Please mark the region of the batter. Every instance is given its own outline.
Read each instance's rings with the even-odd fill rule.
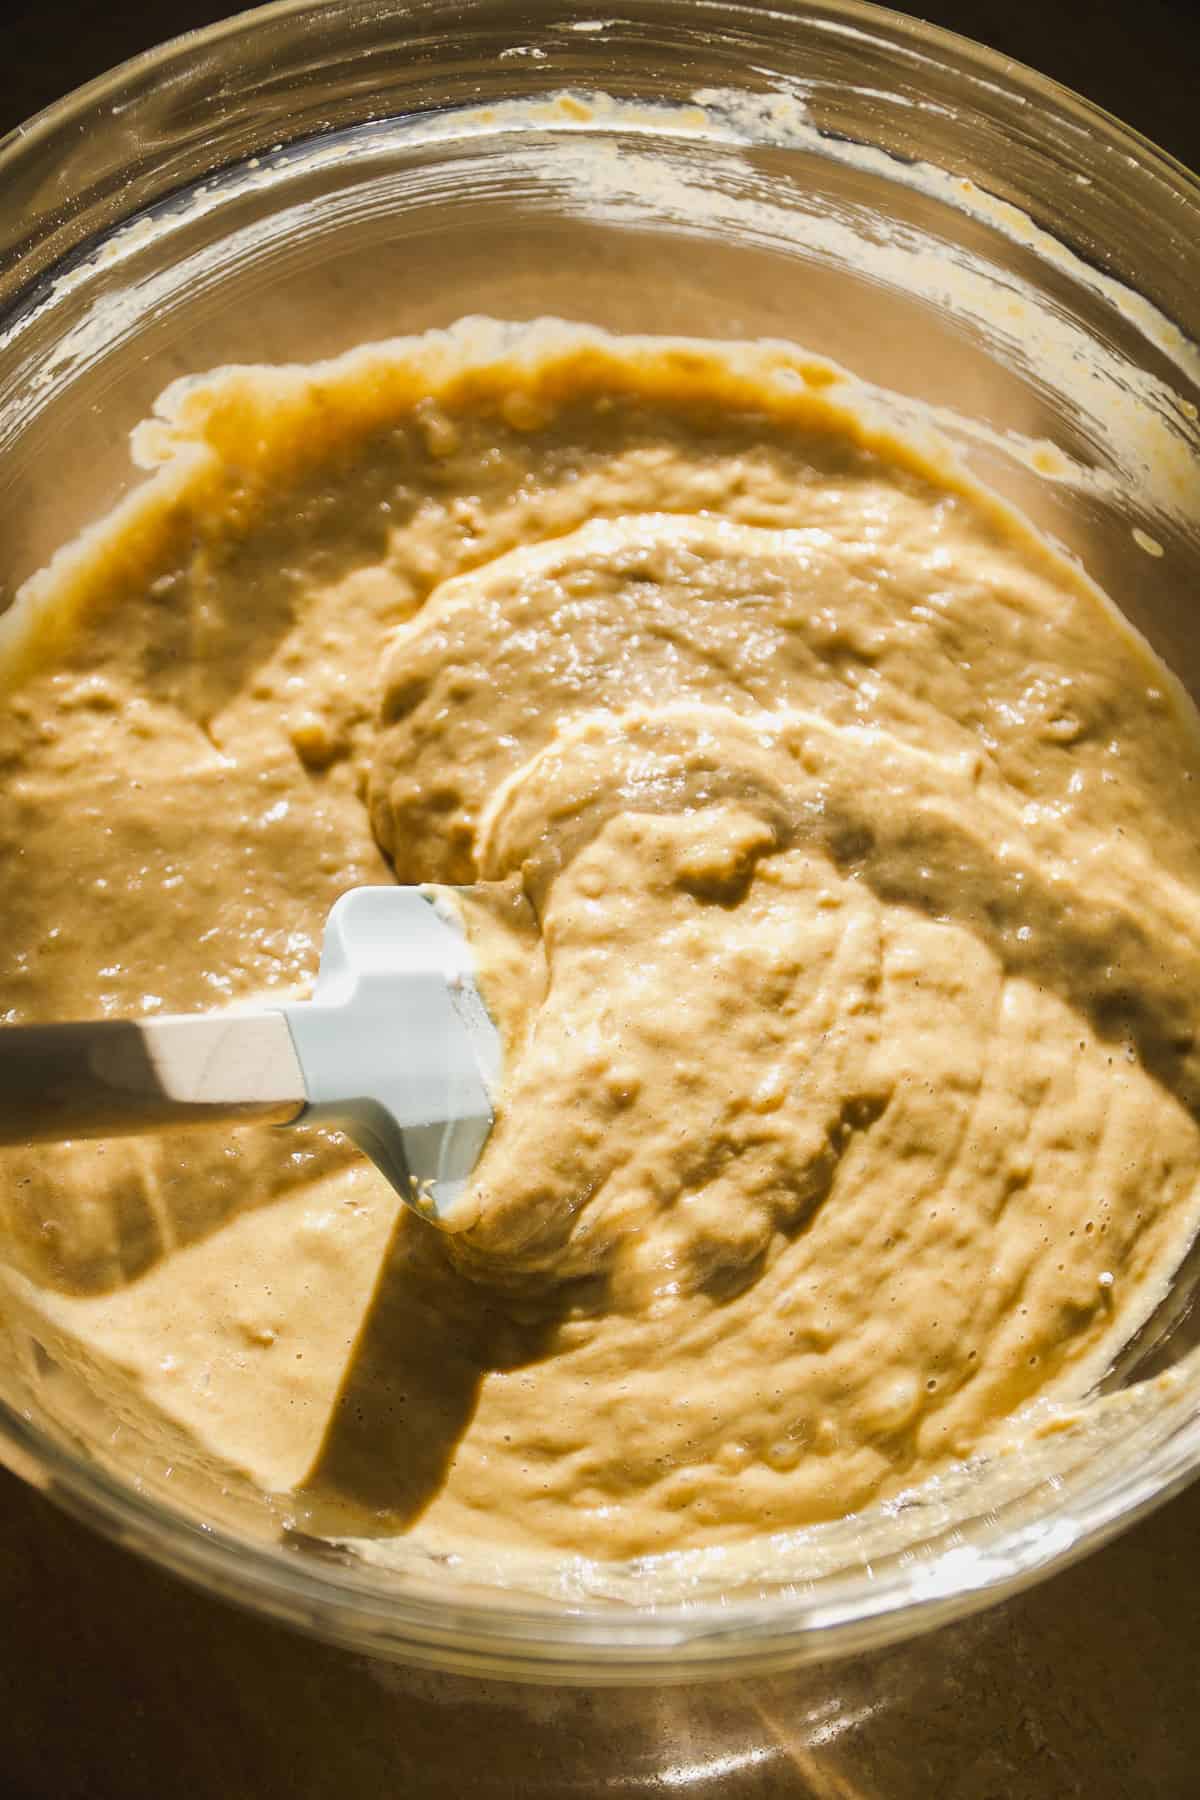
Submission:
[[[1160,1300],[1196,1224],[1200,1147],[1200,808],[1195,724],[1162,668],[1082,574],[955,469],[893,437],[847,377],[791,348],[612,338],[579,329],[470,323],[310,369],[233,369],[173,387],[134,444],[152,479],[30,583],[6,623],[10,692],[0,733],[0,1005],[7,1021],[209,1008],[310,983],[326,910],[347,885],[393,879],[474,885],[461,900],[506,1047],[506,1083],[464,1231],[451,1238],[411,1217],[370,1166],[332,1135],[262,1130],[8,1153],[2,1166],[8,1302],[49,1364],[68,1362],[116,1418],[158,1419],[203,1462],[250,1478],[310,1531],[619,1560],[840,1518],[973,1454],[1032,1399],[1084,1394]]]

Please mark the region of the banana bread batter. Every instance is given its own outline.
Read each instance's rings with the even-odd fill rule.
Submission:
[[[724,1543],[846,1515],[974,1453],[1027,1402],[1084,1394],[1159,1301],[1195,1228],[1200,1152],[1200,753],[1192,716],[1166,673],[1085,576],[950,464],[895,438],[848,377],[787,347],[618,339],[573,328],[470,323],[310,369],[229,369],[170,389],[134,446],[151,479],[29,585],[6,620],[10,690],[0,731],[0,1006],[7,1021],[209,1008],[311,981],[327,908],[347,885],[392,879],[476,885],[461,901],[508,1053],[498,1121],[476,1174],[474,1221],[451,1238],[411,1217],[362,1158],[322,1132],[223,1132],[5,1154],[6,1295],[48,1359],[71,1362],[117,1420],[157,1418],[213,1467],[247,1475],[309,1530],[615,1559]]]

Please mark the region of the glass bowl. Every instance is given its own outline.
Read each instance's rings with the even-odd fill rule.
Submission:
[[[695,0],[629,0],[615,20],[536,0],[287,0],[162,47],[64,99],[0,145],[0,599],[136,482],[127,436],[171,378],[228,361],[309,359],[479,313],[517,320],[554,313],[611,329],[790,339],[843,363],[879,389],[904,430],[941,432],[978,473],[1086,564],[1194,693],[1200,693],[1200,639],[1191,612],[1200,584],[1200,184],[1169,157],[1069,92],[962,39],[854,0],[747,5]],[[625,1600],[549,1599],[466,1582],[433,1560],[388,1574],[284,1530],[238,1486],[187,1468],[134,1418],[115,1431],[83,1374],[56,1367],[31,1335],[13,1276],[0,1317],[0,1457],[78,1517],[206,1589],[341,1643],[416,1663],[509,1678],[624,1683],[743,1673],[860,1650],[912,1634],[1010,1593],[1097,1544],[1178,1489],[1200,1467],[1199,1331],[1188,1315],[1195,1257],[1079,1423],[1001,1469],[975,1468],[892,1514],[883,1538],[853,1523],[821,1529],[802,1565],[766,1547],[754,1574],[720,1591],[682,1580],[667,1598],[630,1580]]]

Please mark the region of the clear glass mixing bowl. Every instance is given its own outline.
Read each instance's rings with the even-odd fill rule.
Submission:
[[[1200,641],[1191,610],[1200,584],[1200,184],[1170,158],[1071,94],[965,40],[852,0],[755,6],[696,0],[630,0],[612,21],[557,0],[289,0],[163,47],[66,98],[0,145],[0,598],[135,482],[126,437],[170,378],[226,361],[307,359],[480,312],[512,320],[556,313],[621,330],[788,337],[887,387],[904,428],[943,430],[978,472],[1077,553],[1192,689],[1200,693]],[[825,1658],[919,1631],[1034,1581],[1170,1495],[1200,1466],[1200,1396],[1188,1269],[1108,1384],[1125,1397],[1002,1472],[975,1471],[909,1511],[879,1555],[856,1528],[829,1528],[803,1571],[764,1562],[752,1582],[656,1604],[547,1600],[465,1584],[434,1563],[391,1576],[285,1536],[245,1492],[174,1466],[173,1450],[128,1419],[116,1435],[83,1376],[54,1366],[9,1306],[0,1325],[0,1453],[7,1465],[86,1521],[204,1587],[343,1643],[419,1663],[528,1679],[661,1682]]]

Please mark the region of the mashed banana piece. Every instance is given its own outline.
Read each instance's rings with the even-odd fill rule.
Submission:
[[[1027,1401],[1084,1394],[1160,1299],[1196,1224],[1200,1144],[1200,811],[1195,724],[1162,668],[1084,576],[956,470],[896,439],[839,372],[786,347],[621,339],[564,327],[475,323],[309,369],[232,369],[170,389],[136,446],[155,476],[26,588],[8,624],[13,691],[0,737],[4,1011],[9,1020],[210,1006],[311,980],[325,911],[347,884],[392,879],[476,884],[462,901],[508,1050],[503,1104],[476,1176],[474,1221],[451,1239],[411,1218],[363,1161],[321,1133],[222,1133],[5,1156],[5,1230],[22,1251],[10,1305],[127,1415],[153,1413],[217,1465],[246,1472],[312,1530],[613,1558],[723,1543],[844,1515],[974,1452]]]

